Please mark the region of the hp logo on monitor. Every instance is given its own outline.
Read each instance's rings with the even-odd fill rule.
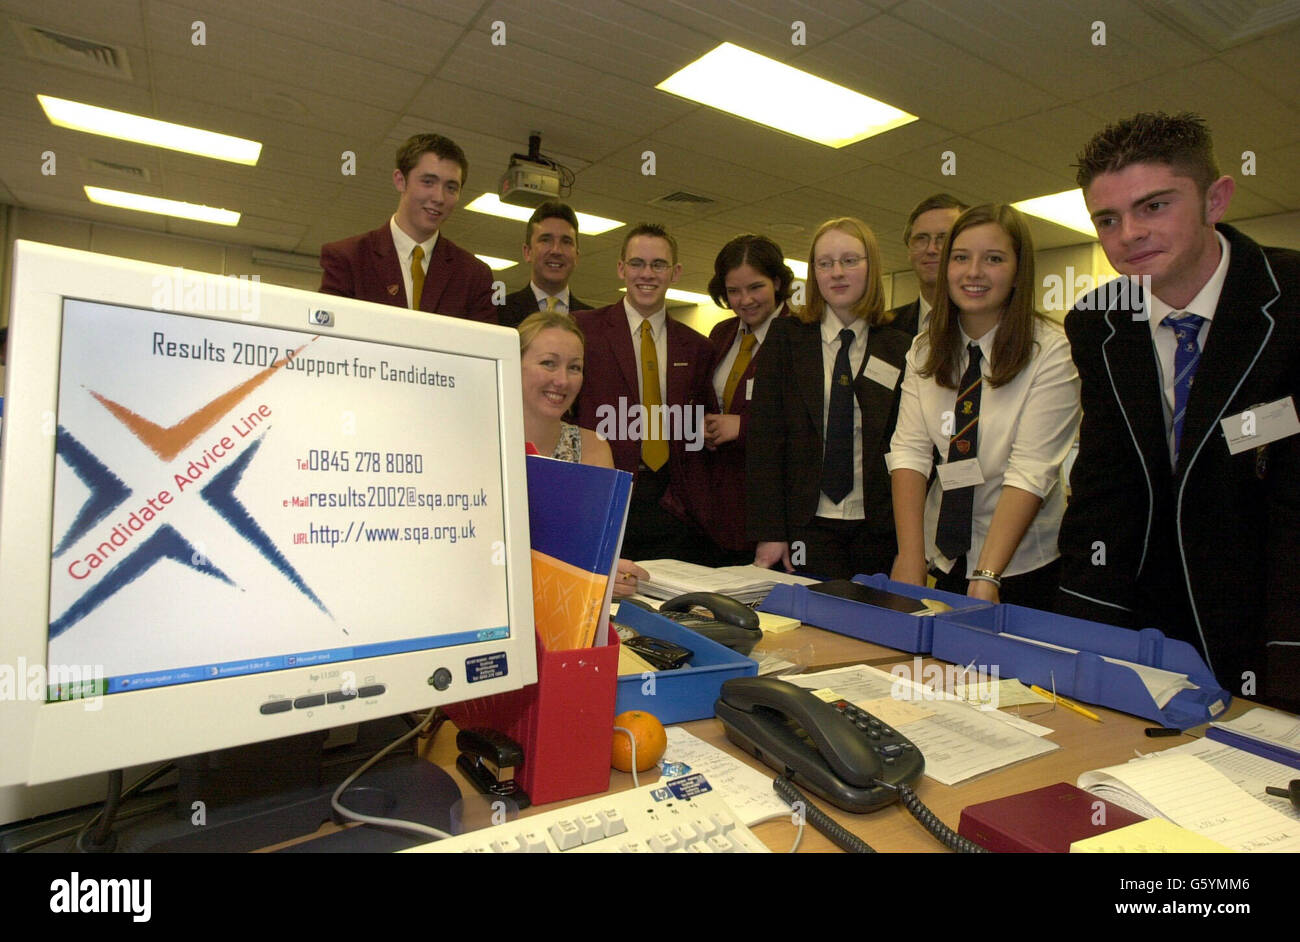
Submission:
[[[334,326],[334,315],[332,311],[318,309],[309,311],[309,323],[315,326],[322,327],[330,327]]]

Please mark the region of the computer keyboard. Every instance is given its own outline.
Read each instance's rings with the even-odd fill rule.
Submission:
[[[538,814],[416,847],[405,852],[424,853],[476,852],[481,853],[761,853],[770,852],[739,819],[718,792],[711,790],[702,775],[692,775],[623,792],[602,795],[580,804]]]

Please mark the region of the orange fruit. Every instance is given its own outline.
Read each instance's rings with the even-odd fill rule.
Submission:
[[[629,730],[636,743],[637,772],[643,772],[651,768],[663,757],[667,745],[665,728],[656,717],[644,711],[632,710],[616,716],[613,725]],[[611,764],[614,768],[624,772],[630,772],[632,768],[632,756],[631,743],[627,734],[616,730],[613,737]]]

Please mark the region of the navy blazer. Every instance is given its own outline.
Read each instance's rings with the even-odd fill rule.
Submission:
[[[747,536],[754,541],[789,541],[789,526],[805,526],[814,518],[819,501],[824,445],[824,374],[820,325],[789,316],[773,322],[768,332],[756,378],[747,443],[746,510]],[[861,368],[853,386],[862,417],[864,520],[870,531],[882,538],[895,539],[889,472],[884,459],[894,429],[910,336],[891,327],[870,327],[863,367],[874,357],[899,370],[891,388],[867,378]]]
[[[1125,298],[1113,282],[1082,298],[1064,323],[1080,375],[1083,412],[1079,454],[1071,474],[1072,494],[1058,539],[1063,558],[1061,608],[1065,613],[1129,627],[1157,627],[1198,647],[1220,683],[1235,694],[1243,692],[1243,672],[1252,673],[1258,698],[1295,710],[1300,704],[1300,533],[1300,436],[1292,436],[1231,456],[1219,421],[1263,404],[1300,396],[1300,252],[1262,247],[1230,226],[1218,226],[1230,245],[1229,269],[1188,401],[1177,467],[1171,469],[1159,378],[1148,321],[1140,318],[1141,298]]]
[[[320,292],[409,308],[401,265],[388,223],[376,230],[322,246],[319,260],[323,271]],[[492,274],[487,265],[456,245],[444,235],[440,235],[431,254],[419,306],[422,311],[476,320],[492,324],[498,323],[496,307],[492,303]]]
[[[540,310],[530,282],[519,290],[507,295],[504,304],[498,310],[498,320],[501,326],[516,327],[528,316]],[[569,311],[589,310],[590,306],[579,299],[570,292]]]

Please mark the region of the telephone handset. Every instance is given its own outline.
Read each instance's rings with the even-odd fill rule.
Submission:
[[[871,715],[845,701],[826,703],[802,687],[771,678],[748,677],[729,680],[722,685],[720,698],[715,704],[715,713],[723,723],[727,737],[777,771],[843,809],[855,812],[871,812],[896,801],[898,784],[913,784],[924,771],[924,760],[919,750],[906,738]]]

